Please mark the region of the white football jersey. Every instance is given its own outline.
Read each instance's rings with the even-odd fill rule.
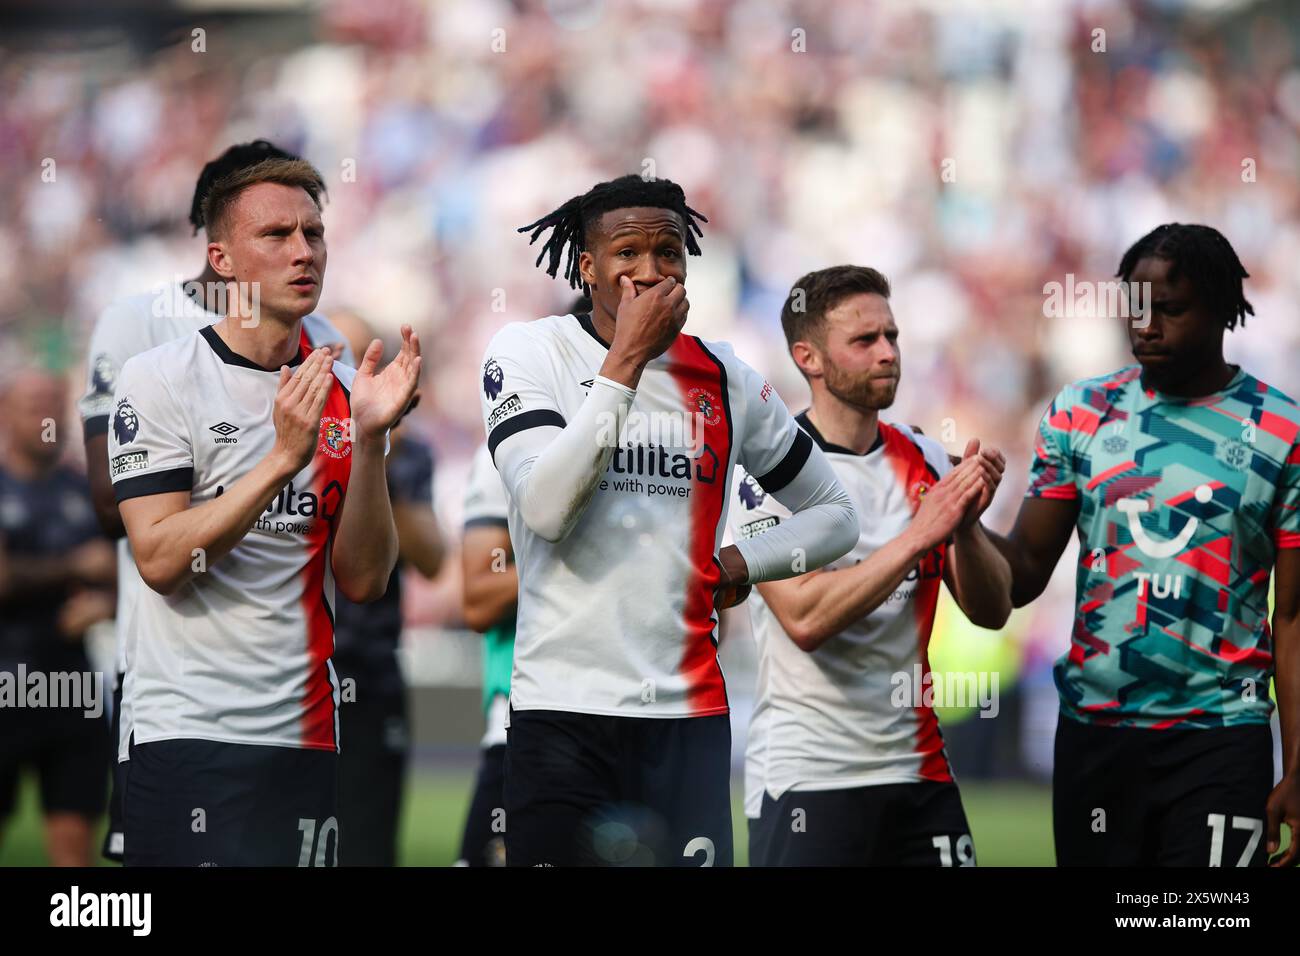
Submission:
[[[186,294],[179,283],[170,283],[152,292],[123,298],[109,305],[99,316],[92,331],[87,358],[87,387],[78,404],[86,438],[106,433],[113,408],[114,390],[122,367],[131,357],[220,320],[221,316],[207,311]],[[136,603],[143,584],[131,553],[128,539],[124,536],[116,542],[118,557],[117,571],[118,591],[115,625],[116,667],[119,674],[126,673],[129,659],[128,637],[132,632]]]
[[[725,683],[717,657],[717,620],[712,597],[721,574],[715,558],[725,529],[731,470],[738,461],[779,489],[792,480],[815,450],[773,389],[728,346],[681,333],[667,352],[647,364],[618,444],[581,517],[563,540],[552,544],[526,526],[510,489],[509,529],[521,582],[510,702],[515,710],[547,709],[591,714],[667,718],[722,714],[728,711]],[[564,315],[508,325],[494,337],[485,355],[482,402],[490,450],[524,429],[548,425],[562,427],[579,411],[608,351],[586,315]]]
[[[119,759],[126,759],[131,732],[138,743],[177,738],[338,750],[338,686],[331,663],[335,588],[330,561],[333,529],[348,487],[351,459],[349,390],[356,371],[335,361],[335,383],[323,412],[316,456],[271,503],[242,541],[168,598],[142,585],[134,617],[133,654],[125,679]],[[109,465],[118,501],[158,493],[188,490],[195,505],[217,498],[270,452],[275,440],[272,412],[280,376],[233,352],[210,325],[128,360],[121,370],[108,437]],[[303,322],[297,366],[312,348],[335,341],[332,328],[309,315]]]
[[[936,716],[919,694],[900,707],[895,692],[904,678],[911,689],[917,666],[929,674],[927,651],[943,572],[945,546],[933,549],[876,610],[809,653],[794,644],[755,587],[747,602],[758,652],[756,700],[747,742],[745,813],[758,818],[764,791],[776,799],[789,790],[824,790],[952,778]],[[853,502],[860,526],[859,542],[848,554],[826,566],[830,571],[855,566],[906,529],[925,491],[952,467],[942,446],[902,425],[879,424],[877,443],[864,455],[826,442],[803,413],[796,420],[821,448]],[[736,539],[759,535],[789,517],[790,512],[768,494],[753,476],[737,470],[731,526]]]
[[[120,299],[107,306],[98,317],[91,334],[86,363],[86,389],[78,402],[85,438],[106,434],[113,407],[115,385],[123,365],[134,356],[221,320],[222,316],[208,311],[187,295],[182,284],[173,282],[160,285],[150,292]],[[130,657],[129,636],[133,631],[133,616],[140,589],[145,587],[134,562],[128,539],[124,536],[117,541],[117,608],[115,618],[116,670],[125,674]],[[355,360],[342,335],[321,316],[313,314],[307,321],[321,328],[322,342],[344,342],[342,361],[355,367]]]

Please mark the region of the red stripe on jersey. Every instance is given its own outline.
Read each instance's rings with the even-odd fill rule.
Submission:
[[[1262,411],[1260,416],[1259,429],[1279,438],[1289,444],[1294,442],[1300,427],[1300,423],[1280,416],[1272,412]]]
[[[1137,467],[1135,461],[1127,461],[1116,465],[1109,469],[1095,476],[1085,485],[1088,490],[1095,489],[1098,485],[1121,474]]]
[[[1071,410],[1070,417],[1070,430],[1087,434],[1096,434],[1101,422],[1099,414],[1093,409],[1075,405]]]
[[[703,427],[702,440],[707,449],[696,461],[696,473],[692,481],[690,526],[688,533],[688,558],[690,566],[686,588],[683,617],[686,631],[679,670],[687,680],[687,699],[692,713],[698,717],[729,711],[725,688],[714,641],[713,599],[721,574],[714,560],[719,525],[729,487],[729,469],[732,435],[725,370],[695,336],[680,334],[668,351],[668,371],[681,390],[684,411]],[[705,480],[712,471],[712,481]]]
[[[308,679],[303,701],[302,745],[314,749],[338,749],[335,727],[336,711],[333,686],[329,672],[329,661],[334,649],[334,620],[325,586],[327,566],[331,554],[333,533],[350,474],[351,441],[339,441],[337,431],[326,434],[335,422],[346,423],[350,417],[350,402],[341,383],[335,378],[324,408],[318,446],[313,462],[314,474],[311,489],[320,503],[322,515],[329,509],[330,520],[316,520],[304,543],[308,557],[302,572],[302,607],[305,621],[309,667]],[[325,450],[327,437],[347,451],[341,458]],[[304,355],[312,349],[304,328],[301,345]]]
[[[919,447],[899,430],[881,422],[878,426],[884,448],[884,455],[904,489],[914,516],[924,494],[934,483],[934,478]],[[941,544],[923,557],[919,565],[917,587],[912,602],[916,612],[917,650],[923,676],[932,674],[927,650],[932,634],[947,547]],[[952,778],[937,717],[932,706],[925,704],[926,696],[917,687],[915,695],[918,723],[915,735],[915,752],[921,759],[920,775],[927,780],[950,782]]]

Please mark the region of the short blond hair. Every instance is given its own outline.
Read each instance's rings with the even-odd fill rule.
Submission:
[[[259,183],[270,182],[305,189],[319,210],[321,206],[321,197],[326,191],[322,175],[310,162],[300,159],[270,158],[224,176],[215,183],[202,203],[202,215],[209,238],[217,238],[224,230],[229,213],[239,195],[246,189]]]

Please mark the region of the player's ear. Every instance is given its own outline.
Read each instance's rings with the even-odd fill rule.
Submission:
[[[822,376],[821,358],[817,351],[804,341],[797,341],[792,344],[790,349],[792,358],[796,365],[807,378],[813,378]]]
[[[224,279],[234,279],[233,265],[223,243],[219,241],[209,241],[207,248],[208,261],[213,270]]]
[[[597,286],[594,268],[594,257],[591,252],[585,250],[580,253],[578,262],[580,274],[583,280],[593,291]]]

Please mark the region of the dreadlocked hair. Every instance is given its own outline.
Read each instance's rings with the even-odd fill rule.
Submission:
[[[1116,276],[1128,282],[1139,261],[1144,258],[1161,258],[1171,262],[1168,278],[1172,281],[1183,275],[1187,275],[1199,293],[1206,298],[1213,313],[1220,316],[1226,328],[1231,330],[1245,323],[1246,315],[1254,315],[1254,310],[1243,294],[1243,280],[1249,276],[1229,242],[1217,229],[1203,225],[1171,223],[1159,226],[1137,241],[1123,256]]]
[[[554,278],[560,269],[561,259],[565,258],[565,276],[571,288],[581,288],[584,295],[590,295],[590,289],[580,275],[579,255],[587,249],[588,230],[603,213],[616,209],[635,207],[657,207],[677,212],[685,224],[685,247],[689,255],[701,255],[696,237],[703,234],[697,222],[708,222],[707,218],[687,205],[682,187],[667,179],[644,179],[634,173],[609,181],[599,183],[583,195],[573,197],[557,209],[534,222],[518,229],[520,233],[531,232],[530,246],[546,231],[552,231],[534,264],[539,266],[548,258],[546,273]]]
[[[227,175],[253,166],[267,159],[278,159],[291,160],[299,158],[262,138],[250,142],[231,146],[218,157],[205,165],[197,181],[191,204],[189,219],[195,234],[206,225],[203,210],[204,204],[214,185]]]

